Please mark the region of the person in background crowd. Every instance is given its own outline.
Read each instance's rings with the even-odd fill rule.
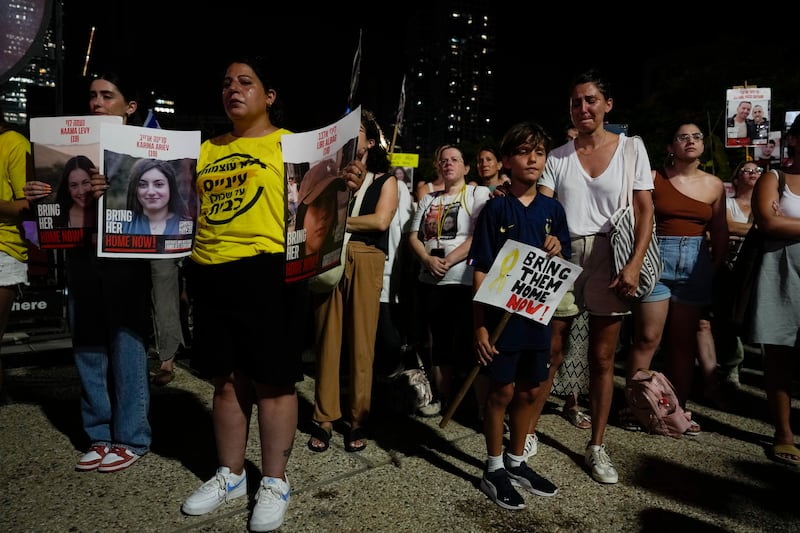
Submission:
[[[328,293],[315,295],[313,304],[315,331],[318,358],[315,385],[315,401],[311,434],[307,446],[313,452],[323,452],[328,450],[334,422],[342,418],[340,372],[343,341],[347,348],[349,373],[346,420],[349,426],[344,437],[344,447],[347,452],[360,452],[367,447],[366,425],[370,414],[376,339],[380,308],[380,296],[386,259],[389,249],[389,227],[398,207],[398,187],[396,178],[389,171],[389,159],[382,131],[373,113],[362,108],[360,128],[357,145],[357,160],[365,162],[366,170],[373,174],[372,182],[357,194],[364,196],[357,216],[352,216],[353,201],[350,207],[346,224],[351,236],[347,246],[346,268],[340,283]]]
[[[409,266],[407,229],[414,212],[411,194],[406,184],[398,178],[398,208],[389,227],[388,253],[384,266],[380,302],[380,308],[376,339],[375,358],[375,368],[378,375],[388,376],[419,363],[405,360],[405,353],[409,347],[409,326],[413,318],[409,316],[409,291],[413,290],[406,275]]]
[[[503,169],[503,165],[496,149],[488,146],[483,146],[478,151],[476,158],[476,167],[479,179],[471,183],[478,185],[483,185],[487,187],[492,191],[499,185],[510,182],[510,178],[506,175],[501,173]]]
[[[682,407],[686,407],[694,370],[695,358],[699,360],[704,380],[704,395],[717,399],[719,392],[715,352],[706,313],[712,302],[712,281],[723,266],[728,244],[728,233],[725,215],[725,192],[722,180],[700,169],[700,159],[704,151],[704,135],[695,123],[683,123],[675,130],[666,146],[667,161],[663,169],[655,172],[653,197],[655,208],[656,230],[664,270],[652,293],[634,305],[634,339],[626,360],[626,380],[630,380],[639,368],[650,369],[655,352],[663,340],[662,353],[666,354],[666,375],[673,384]],[[700,431],[699,423],[692,421],[692,426],[686,431],[686,435],[697,435]]]
[[[418,180],[415,190],[415,200],[417,204],[428,194],[435,193],[433,192],[444,190],[444,182],[438,162],[440,158],[440,152],[449,145],[444,144],[437,147],[434,154],[434,170],[436,177],[432,180],[426,181]]]
[[[420,264],[419,279],[421,321],[427,328],[430,344],[426,351],[427,367],[431,369],[433,390],[440,410],[446,407],[454,393],[453,386],[457,370],[463,370],[464,355],[472,352],[473,347],[469,338],[463,334],[464,324],[471,324],[472,278],[472,266],[466,261],[471,243],[475,221],[491,195],[488,187],[466,184],[469,167],[460,148],[447,144],[439,153],[440,172],[444,181],[444,189],[425,196],[417,207],[409,229],[409,244]],[[434,404],[427,414],[433,416],[438,414]],[[451,227],[447,225],[448,218],[456,223]]]
[[[479,488],[500,507],[513,510],[525,508],[524,500],[511,484],[541,496],[554,496],[558,490],[555,485],[528,467],[523,452],[537,395],[550,392],[541,386],[548,381],[550,354],[550,326],[513,314],[494,343],[491,338],[504,314],[502,310],[476,301],[473,305],[474,337],[477,360],[488,383],[484,430],[488,458]],[[540,248],[550,256],[570,256],[569,234],[564,209],[556,200],[537,194],[537,182],[552,144],[552,138],[536,123],[520,123],[510,128],[501,141],[502,162],[512,173],[511,183],[505,195],[487,203],[476,223],[469,256],[474,265],[472,293],[479,290],[503,245],[509,238]],[[503,427],[506,410],[509,414],[510,437],[508,446],[503,454]]]
[[[792,164],[784,169],[785,185],[783,193],[778,190],[779,171],[771,170],[757,181],[753,195],[753,221],[766,237],[763,255],[755,287],[749,339],[751,343],[763,345],[765,385],[769,410],[774,427],[773,444],[769,455],[776,461],[794,466],[800,465],[800,450],[796,447],[791,426],[793,382],[792,378],[798,357],[798,335],[800,331],[800,300],[796,296],[800,290],[800,119],[795,119],[785,136],[789,155]]]
[[[185,270],[194,316],[193,364],[201,376],[211,377],[214,387],[212,416],[219,464],[215,475],[187,497],[180,509],[189,516],[210,513],[229,500],[247,495],[245,460],[252,407],[257,405],[261,460],[261,474],[249,523],[250,531],[271,531],[282,525],[290,500],[290,486],[286,471],[297,427],[298,402],[295,384],[303,379],[301,354],[307,290],[307,282],[285,283],[285,177],[280,141],[289,131],[282,128],[281,101],[263,58],[237,58],[227,63],[222,81],[221,103],[233,129],[201,144],[196,183],[200,206],[195,244]],[[230,192],[243,200],[235,214],[217,207]],[[345,171],[346,179],[358,187],[363,165],[353,161]],[[270,349],[270,343],[279,338],[293,339],[280,350]],[[247,283],[247,291],[235,289],[244,279]],[[235,171],[237,180],[229,179]]]
[[[726,218],[729,235],[729,243],[726,260],[726,268],[720,270],[714,282],[714,311],[711,323],[718,363],[719,377],[722,387],[729,392],[740,388],[739,370],[744,358],[744,348],[741,337],[729,320],[731,290],[735,290],[731,285],[732,280],[730,274],[745,236],[751,227],[753,219],[751,201],[753,190],[763,171],[755,162],[746,160],[739,163],[734,170],[730,180],[734,191],[733,196],[726,197]]]
[[[84,431],[89,441],[88,449],[79,459],[75,467],[79,471],[117,472],[126,469],[149,452],[153,434],[149,422],[150,388],[145,344],[152,332],[149,297],[151,290],[150,261],[141,259],[98,258],[94,246],[97,234],[92,234],[87,245],[66,250],[66,281],[74,359],[81,382],[81,414]],[[122,117],[124,125],[132,123],[138,107],[136,89],[120,74],[108,71],[93,78],[89,87],[89,112],[95,115],[113,115]],[[25,196],[32,203],[51,194],[50,185],[34,179],[25,185]],[[108,189],[106,177],[91,168],[92,212],[98,198]]]
[[[613,395],[614,357],[624,316],[630,313],[632,297],[637,289],[642,262],[651,237],[653,224],[652,175],[646,150],[641,139],[635,137],[628,140],[624,134],[614,134],[604,129],[605,115],[612,110],[614,104],[609,84],[597,70],[590,70],[580,74],[573,80],[570,90],[570,111],[572,122],[579,132],[577,139],[554,149],[549,155],[544,172],[539,181],[540,192],[547,196],[555,196],[565,208],[571,237],[572,261],[584,269],[572,288],[562,300],[552,319],[551,367],[559,367],[563,361],[563,350],[567,343],[573,318],[585,308],[589,314],[590,409],[592,432],[585,454],[585,462],[595,480],[602,483],[617,483],[618,474],[605,448],[604,437]],[[616,277],[611,276],[611,251],[608,233],[610,226],[609,218],[621,205],[626,176],[623,151],[625,142],[633,142],[636,154],[633,199],[636,238],[632,257]]]
[[[33,166],[30,142],[25,136],[13,129],[0,112],[0,176],[0,341],[9,322],[12,305],[22,286],[28,284],[28,250],[21,224],[23,219],[29,216],[29,203],[24,194],[23,190],[27,179],[33,176]],[[0,357],[0,404],[5,400],[3,360]]]
[[[398,182],[405,184],[410,194],[412,185],[412,180],[404,167],[398,166],[392,170],[392,174],[394,175]]]

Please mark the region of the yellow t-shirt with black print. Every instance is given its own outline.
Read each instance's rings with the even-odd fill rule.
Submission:
[[[192,259],[199,264],[219,264],[264,253],[285,253],[285,182],[281,143],[281,136],[292,133],[284,128],[262,137],[246,138],[227,134],[205,141],[201,146],[197,167],[196,187],[200,206]]]
[[[0,199],[8,202],[24,198],[23,188],[26,182],[29,162],[31,155],[31,145],[27,138],[16,131],[9,130],[0,135]],[[21,262],[26,262],[28,258],[28,249],[21,230],[21,224],[19,220],[13,220],[0,216],[0,250]]]

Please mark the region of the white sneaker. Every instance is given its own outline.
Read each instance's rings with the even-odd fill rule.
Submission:
[[[585,455],[585,460],[586,464],[591,470],[592,477],[597,481],[603,483],[613,484],[618,482],[618,474],[605,449],[605,445],[589,445],[586,450]]]
[[[290,501],[290,487],[287,476],[286,481],[276,478],[264,476],[262,480],[258,491],[250,522],[250,530],[256,532],[272,531],[281,525]]]
[[[522,461],[527,462],[528,458],[534,456],[538,453],[538,437],[535,433],[527,435],[522,456]]]
[[[106,456],[111,451],[109,447],[101,444],[95,444],[83,455],[81,457],[75,467],[77,471],[89,471],[96,470]]]
[[[126,469],[142,457],[125,448],[118,446],[112,446],[108,454],[103,457],[97,469],[98,472],[107,473],[117,472]]]
[[[181,508],[184,513],[190,515],[201,515],[211,512],[227,501],[246,495],[247,491],[246,471],[239,475],[232,474],[228,467],[219,467],[215,477],[206,482],[185,500]]]

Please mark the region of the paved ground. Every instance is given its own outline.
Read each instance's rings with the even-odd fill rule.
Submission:
[[[619,471],[620,483],[602,486],[589,478],[582,461],[589,431],[574,428],[556,413],[562,401],[554,397],[540,423],[540,451],[528,464],[560,486],[559,494],[549,499],[526,494],[527,509],[509,512],[494,505],[477,489],[485,456],[483,437],[473,426],[467,401],[443,430],[439,419],[395,415],[387,407],[385,386],[378,387],[369,448],[358,454],[345,453],[340,432],[335,434],[329,451],[320,455],[305,448],[313,398],[313,379],[310,374],[301,385],[301,421],[288,473],[293,490],[292,501],[281,532],[491,532],[613,532],[624,531],[787,532],[800,530],[800,507],[797,503],[800,470],[775,463],[765,456],[771,437],[758,360],[750,355],[742,374],[743,388],[737,413],[725,413],[690,401],[689,406],[705,430],[698,438],[675,439],[628,432],[612,424],[606,434],[607,448]],[[114,474],[78,473],[72,468],[84,445],[79,416],[79,383],[68,356],[47,358],[5,357],[9,401],[0,407],[0,530],[10,532],[112,532],[247,531],[249,501],[241,498],[204,517],[188,517],[179,512],[183,499],[214,472],[216,465],[210,416],[211,385],[193,375],[182,360],[172,385],[153,390],[151,416],[154,433],[152,452],[126,471]],[[258,443],[252,438],[248,448],[251,497],[258,479]],[[617,375],[615,409],[620,405],[622,378]]]

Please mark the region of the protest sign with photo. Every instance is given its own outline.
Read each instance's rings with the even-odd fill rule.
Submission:
[[[770,117],[771,89],[755,87],[737,87],[726,90],[726,147],[737,147],[761,145],[768,143],[770,129]]]
[[[103,159],[103,172],[110,186],[99,202],[97,254],[102,257],[121,257],[158,258],[181,257],[191,254],[197,219],[197,193],[195,189],[196,166],[200,147],[200,131],[177,131],[130,126],[104,124],[102,128],[101,151]]]
[[[38,244],[41,249],[68,248],[91,245],[97,230],[96,203],[91,192],[90,168],[102,168],[100,145],[101,124],[121,124],[122,118],[118,116],[85,116],[35,117],[30,119],[30,138],[32,145],[34,168],[34,179],[51,185],[52,194],[34,203],[33,208],[37,224]]]
[[[339,121],[321,129],[282,136],[282,147],[286,179],[286,281],[297,281],[309,278],[339,265],[344,240],[350,195],[342,176],[342,169],[355,158],[360,125],[361,110],[360,106]]]

